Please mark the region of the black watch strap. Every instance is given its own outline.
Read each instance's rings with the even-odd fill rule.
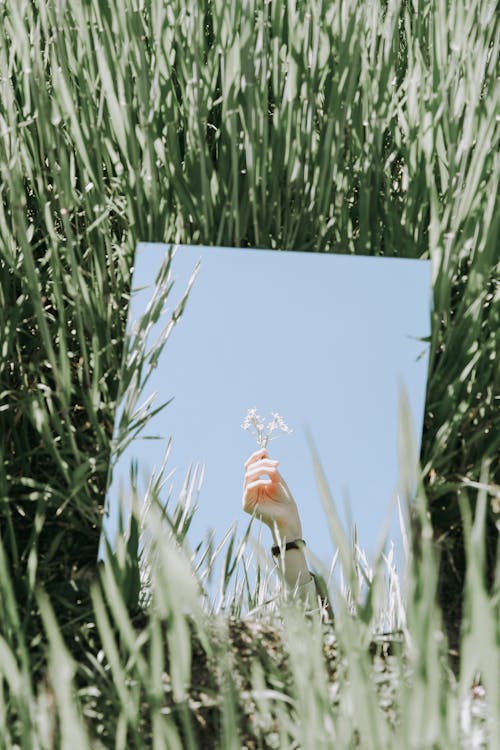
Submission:
[[[286,551],[293,549],[299,549],[307,545],[303,539],[297,539],[286,543],[283,547],[279,545],[276,545],[271,548],[272,556],[279,556],[282,548]]]

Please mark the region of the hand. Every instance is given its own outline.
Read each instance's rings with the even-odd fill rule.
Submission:
[[[279,462],[269,458],[267,450],[263,448],[252,454],[245,464],[245,472],[243,488],[243,510],[251,515],[255,513],[256,517],[264,523],[271,529],[276,542],[281,541],[276,539],[275,528],[276,523],[281,540],[290,540],[302,537],[302,528],[296,503],[285,481],[277,469]]]

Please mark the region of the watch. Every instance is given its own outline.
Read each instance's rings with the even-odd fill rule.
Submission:
[[[292,549],[299,549],[307,545],[303,539],[296,539],[285,544],[284,547],[280,546],[279,544],[272,547],[271,550],[273,556],[279,556],[282,549],[285,551]]]

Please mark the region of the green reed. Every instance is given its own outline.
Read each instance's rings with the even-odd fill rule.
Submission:
[[[357,736],[369,747],[459,747],[460,706],[478,669],[492,702],[498,698],[492,676],[498,649],[497,486],[491,463],[499,450],[494,410],[495,356],[499,318],[497,281],[499,142],[497,62],[500,32],[492,2],[415,0],[247,2],[163,0],[86,1],[22,0],[0,4],[0,516],[1,522],[0,743],[7,748],[68,746],[95,747],[195,747],[205,719],[207,736],[223,748],[242,746],[252,730],[256,747],[321,744],[334,735],[340,747],[356,746]],[[284,619],[290,660],[287,671],[263,649],[244,678],[234,670],[222,611],[259,610],[267,594],[250,586],[246,547],[229,534],[227,547],[202,549],[197,573],[182,546],[182,514],[162,514],[173,539],[149,567],[148,611],[132,620],[139,596],[138,517],[100,576],[95,570],[120,378],[132,266],[136,243],[151,240],[432,259],[433,274],[432,336],[421,472],[433,527],[423,512],[412,530],[419,562],[411,568],[405,611],[407,653],[397,661],[399,725],[391,729],[376,705],[366,645],[384,606],[383,563],[376,565],[369,592],[359,588],[358,617],[339,606],[337,640],[345,658],[339,666],[339,682],[326,699],[316,622]],[[152,405],[141,411],[140,389],[152,360],[136,341],[125,378],[136,385],[119,431],[124,445],[147,421]],[[450,625],[460,612],[465,580],[462,670],[456,683],[447,668],[441,618]],[[227,553],[221,600],[205,623],[197,598],[218,556]],[[213,711],[189,693],[190,667],[206,658]],[[340,557],[347,572],[361,568],[333,524]],[[185,598],[176,602],[170,565],[185,584]],[[300,669],[306,644],[317,685]],[[439,540],[440,560],[435,560],[431,534]],[[347,573],[352,597],[358,583]],[[170,320],[182,324],[182,307]]]

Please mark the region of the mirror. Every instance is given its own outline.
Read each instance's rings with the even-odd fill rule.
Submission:
[[[425,401],[431,302],[431,276],[430,261],[232,248],[143,244],[137,248],[127,331],[131,334],[150,302],[158,271],[168,252],[172,252],[171,272],[174,283],[155,331],[164,328],[181,297],[199,259],[201,263],[184,310],[169,339],[148,384],[147,393],[155,393],[158,404],[174,399],[151,420],[144,434],[163,438],[158,440],[140,438],[130,443],[115,465],[107,499],[109,516],[104,527],[110,538],[115,534],[119,486],[126,490],[132,460],[137,462],[139,476],[161,466],[168,436],[174,436],[166,470],[177,469],[167,483],[175,502],[191,462],[205,464],[197,511],[188,535],[192,549],[213,528],[218,541],[235,520],[241,536],[250,518],[241,509],[243,463],[257,447],[254,437],[240,427],[249,408],[255,407],[268,422],[271,412],[278,412],[293,431],[268,444],[271,455],[280,461],[280,470],[298,503],[307,547],[328,566],[334,551],[317,487],[305,429],[311,433],[340,516],[346,528],[350,518],[356,527],[358,542],[370,558],[376,551],[398,484],[398,404],[401,385],[406,391],[419,451]],[[390,530],[401,565],[398,515],[394,503]],[[270,533],[264,528],[262,543],[271,546]]]

